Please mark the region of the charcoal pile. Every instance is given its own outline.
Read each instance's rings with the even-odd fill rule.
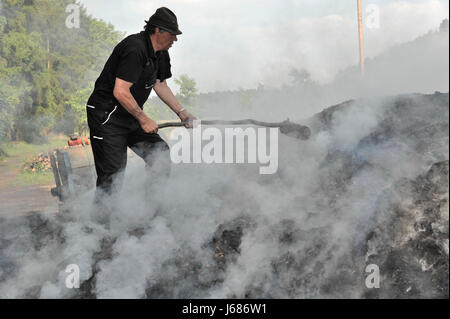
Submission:
[[[275,175],[258,178],[250,171],[233,167],[225,174],[215,167],[197,167],[200,174],[191,173],[195,168],[175,171],[167,194],[159,202],[156,195],[147,192],[148,202],[143,202],[131,191],[119,200],[107,199],[110,224],[104,225],[89,217],[89,199],[77,200],[61,214],[34,219],[2,221],[0,227],[0,297],[65,298],[448,298],[449,294],[449,163],[449,93],[411,94],[383,98],[349,101],[326,109],[309,120],[312,134],[308,142],[280,136],[279,170]],[[65,267],[70,264],[80,265],[80,288],[67,289]],[[368,285],[369,267],[378,269],[376,285]],[[195,182],[187,187],[186,180]]]

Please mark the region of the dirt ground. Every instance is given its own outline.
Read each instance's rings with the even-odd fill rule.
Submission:
[[[26,215],[35,212],[43,211],[54,212],[58,212],[58,199],[50,194],[50,189],[56,185],[52,184],[26,185],[15,185],[10,183],[20,172],[15,163],[21,159],[22,156],[12,156],[3,161],[0,162],[0,218],[6,218],[15,216]]]
[[[20,169],[18,163],[22,163],[24,159],[36,154],[31,153],[29,154],[22,154],[9,157],[6,160],[0,161],[0,218],[4,218],[27,215],[31,213],[39,212],[54,213],[58,212],[59,204],[59,198],[51,196],[51,188],[56,186],[53,180],[48,184],[20,185],[16,183],[11,183],[20,173]],[[135,165],[143,165],[143,161],[128,148],[128,166]],[[82,148],[78,157],[85,161],[85,152]]]

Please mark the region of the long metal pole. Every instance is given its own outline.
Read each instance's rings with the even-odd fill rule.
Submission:
[[[360,61],[361,73],[363,76],[364,72],[364,49],[363,34],[362,15],[362,11],[361,0],[357,0],[358,10],[358,21],[359,39],[359,43]]]

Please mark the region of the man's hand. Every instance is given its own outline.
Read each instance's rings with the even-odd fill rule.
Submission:
[[[157,133],[158,129],[158,125],[150,118],[147,116],[139,106],[130,91],[130,87],[134,84],[133,83],[125,81],[119,78],[116,78],[114,90],[113,92],[114,96],[119,102],[131,115],[137,119],[140,125],[144,132],[149,133]]]
[[[196,117],[190,113],[186,110],[183,110],[182,112],[178,114],[179,117],[182,122],[187,122],[185,125],[186,128],[190,128],[193,127],[193,121],[198,119]]]
[[[185,110],[178,112],[183,109],[181,105],[178,101],[170,89],[165,81],[161,82],[157,79],[154,89],[158,96],[176,113],[183,122],[189,122],[184,126],[187,128],[193,127],[193,120],[196,120],[197,118]]]
[[[147,133],[157,133],[158,129],[158,124],[142,112],[138,117],[138,120],[140,124],[143,131]]]

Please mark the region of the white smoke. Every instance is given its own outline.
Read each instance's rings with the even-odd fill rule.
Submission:
[[[77,292],[65,287],[65,267],[69,264],[79,265],[81,272],[80,282],[85,282],[95,273],[95,284],[91,291],[97,298],[141,298],[147,296],[147,290],[167,282],[170,289],[169,298],[205,297],[210,298],[245,297],[250,290],[258,297],[291,297],[292,271],[274,277],[274,262],[287,255],[305,259],[303,273],[313,275],[314,285],[308,284],[297,297],[321,297],[319,289],[341,266],[341,259],[364,240],[375,212],[377,200],[400,178],[414,177],[439,158],[425,160],[418,155],[414,157],[414,148],[400,141],[366,148],[356,145],[365,137],[373,133],[383,119],[386,101],[363,100],[335,114],[328,130],[319,132],[306,142],[280,135],[279,173],[269,176],[259,176],[256,168],[234,165],[180,165],[174,167],[169,181],[147,192],[142,163],[130,163],[125,184],[119,195],[105,198],[110,210],[106,224],[96,223],[96,212],[91,205],[92,194],[86,194],[70,206],[69,211],[47,217],[50,229],[56,231],[61,228],[60,233],[50,234],[36,248],[36,227],[30,236],[30,225],[6,221],[9,230],[2,231],[3,241],[14,240],[2,252],[3,260],[10,260],[15,269],[0,283],[1,297],[14,298],[36,294],[40,298],[71,297]],[[238,253],[233,261],[229,261],[224,272],[211,271],[215,266],[214,253],[209,244],[218,225],[231,222],[237,218],[245,218],[241,224],[243,233]],[[346,157],[329,158],[337,152],[346,154],[354,161],[360,161],[363,168],[355,172],[349,184],[345,181]],[[287,233],[282,221],[287,222],[302,238],[288,245],[279,240]],[[361,296],[357,292],[344,290],[341,296]],[[195,272],[188,271],[196,262],[200,265]],[[195,280],[206,283],[204,288],[195,285]],[[316,252],[311,245],[319,245]],[[431,113],[429,121],[436,120]],[[319,264],[320,272],[315,272]]]
[[[88,293],[98,298],[139,298],[150,297],[189,298],[270,297],[275,298],[362,297],[364,283],[350,285],[345,279],[354,273],[364,275],[360,263],[353,263],[352,251],[360,249],[370,228],[379,201],[400,179],[417,177],[436,161],[448,159],[448,134],[441,147],[423,156],[418,154],[414,141],[403,136],[412,126],[431,125],[446,121],[444,111],[431,105],[421,105],[421,96],[403,97],[416,106],[398,118],[391,109],[396,98],[365,97],[338,110],[322,123],[316,118],[308,118],[324,101],[343,100],[367,94],[353,80],[337,84],[354,88],[335,93],[330,88],[323,97],[301,100],[302,106],[310,103],[315,106],[307,110],[297,106],[297,96],[279,94],[272,97],[266,92],[252,103],[261,107],[243,111],[217,102],[216,115],[222,118],[251,116],[266,119],[288,115],[310,126],[314,135],[306,142],[283,135],[279,136],[279,169],[276,175],[260,176],[256,168],[249,165],[175,165],[167,182],[156,178],[158,166],[148,176],[141,161],[131,161],[127,169],[125,182],[119,193],[102,198],[107,212],[92,204],[93,191],[79,196],[56,215],[50,214],[5,220],[0,223],[0,298],[36,297],[45,298],[69,298]],[[237,252],[227,248],[230,243],[217,243],[215,233],[220,225],[240,226],[242,234]],[[374,144],[366,137],[387,133],[379,129],[390,120],[395,122],[400,131],[393,132],[394,138],[385,143]],[[80,290],[65,287],[66,268],[71,263],[80,267]],[[387,91],[384,83],[377,83],[377,87]],[[148,187],[148,179],[159,180]],[[440,85],[448,85],[448,80]]]
[[[358,41],[356,7],[356,1],[335,1],[331,0],[247,1],[228,0],[224,1],[187,0],[179,1],[156,0],[152,1],[130,0],[110,0],[110,5],[105,5],[105,0],[82,1],[89,13],[113,24],[118,30],[125,31],[129,34],[138,32],[142,29],[143,23],[158,7],[165,6],[171,9],[177,15],[180,28],[183,33],[170,51],[174,77],[184,73],[195,79],[201,92],[207,92],[254,88],[260,83],[267,85],[279,87],[290,82],[289,72],[292,68],[305,69],[311,74],[314,80],[322,84],[331,82],[340,71],[358,63]],[[410,41],[436,27],[443,19],[448,18],[448,1],[441,0],[407,1],[391,1],[373,0],[363,2],[363,15],[365,23],[369,18],[366,9],[368,5],[378,5],[380,10],[380,28],[370,28],[364,23],[366,57],[371,58],[382,54],[398,44]],[[169,85],[175,89],[175,83],[169,79]]]

